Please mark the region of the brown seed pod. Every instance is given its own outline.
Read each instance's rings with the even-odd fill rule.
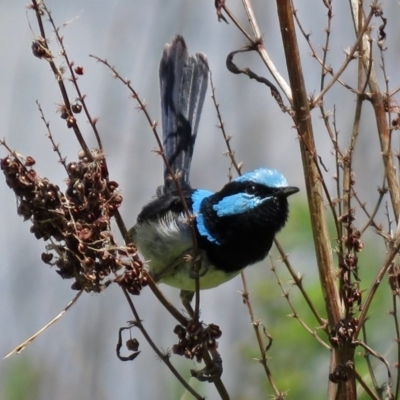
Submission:
[[[81,112],[82,110],[82,105],[78,103],[76,103],[72,105],[71,108],[72,111],[77,114]]]
[[[75,73],[78,75],[82,75],[84,74],[84,70],[83,66],[78,66],[74,68]]]

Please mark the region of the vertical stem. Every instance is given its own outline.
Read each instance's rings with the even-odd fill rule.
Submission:
[[[388,183],[388,189],[390,194],[393,212],[397,224],[399,220],[400,206],[400,190],[396,174],[395,163],[391,153],[390,136],[390,131],[386,115],[385,102],[389,102],[389,99],[381,92],[373,63],[371,59],[371,44],[368,32],[368,29],[362,38],[362,46],[363,50],[360,54],[365,71],[369,72],[368,86],[371,94],[371,101],[375,116],[380,143],[385,172]],[[365,19],[362,8],[362,2],[359,0],[349,0],[354,25],[357,36],[360,29],[360,23],[365,24]],[[375,0],[370,6],[378,9],[379,3]]]
[[[318,266],[330,327],[334,326],[341,317],[341,310],[338,292],[335,281],[336,275],[333,266],[332,250],[325,218],[324,206],[322,199],[322,190],[321,179],[316,166],[316,153],[309,106],[302,70],[293,17],[291,0],[277,0],[277,6],[290,83],[293,95],[293,117],[298,133],[308,199]]]
[[[343,312],[336,283],[336,274],[333,262],[331,245],[325,217],[321,179],[317,166],[317,153],[315,145],[308,98],[303,75],[295,28],[293,13],[293,6],[291,0],[276,0],[277,7],[283,44],[291,89],[293,97],[293,117],[299,136],[299,142],[302,159],[314,241],[321,285],[329,323],[331,328],[342,318]],[[336,399],[356,399],[356,389],[354,376],[337,387]],[[332,366],[337,363],[343,364],[353,360],[353,355],[337,347],[332,354],[335,361]],[[335,388],[330,384],[329,391],[332,396],[335,392]]]

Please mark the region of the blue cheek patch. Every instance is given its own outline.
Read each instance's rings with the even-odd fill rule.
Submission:
[[[193,213],[196,218],[196,224],[198,231],[201,236],[205,236],[209,241],[214,243],[219,244],[216,238],[213,237],[210,232],[206,228],[203,214],[200,211],[201,205],[203,200],[208,197],[214,194],[213,192],[206,190],[199,189],[194,192],[191,197],[193,204],[192,203]]]
[[[243,193],[239,193],[234,195],[228,196],[224,198],[216,204],[213,207],[219,217],[236,215],[244,213],[253,209],[261,204],[270,197],[266,198],[262,198],[255,196]]]

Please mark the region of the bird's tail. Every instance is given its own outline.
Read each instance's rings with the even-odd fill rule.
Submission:
[[[198,126],[208,84],[208,74],[209,70],[206,56],[200,53],[190,57],[183,37],[178,35],[174,39],[172,43],[165,46],[160,65],[159,75],[160,79],[161,103],[164,152],[172,170],[182,186],[189,186],[189,173]],[[166,167],[164,167],[164,191],[176,190],[175,186]]]

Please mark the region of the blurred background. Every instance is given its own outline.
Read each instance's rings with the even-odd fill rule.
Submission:
[[[296,269],[305,276],[304,283],[316,303],[320,297],[296,134],[289,116],[281,112],[267,88],[241,75],[232,75],[225,67],[226,54],[245,45],[244,38],[232,23],[218,22],[213,1],[175,0],[163,1],[101,0],[71,0],[64,2],[47,0],[54,19],[61,28],[69,58],[86,70],[79,82],[92,115],[99,118],[98,126],[107,156],[111,179],[119,182],[124,201],[120,211],[128,227],[133,225],[140,209],[151,197],[162,180],[162,161],[154,152],[156,142],[144,117],[124,86],[112,78],[109,70],[88,56],[93,54],[106,59],[131,83],[148,105],[148,110],[155,121],[160,118],[158,68],[163,46],[179,33],[185,37],[190,53],[201,52],[207,54],[224,122],[238,161],[243,161],[245,172],[260,166],[273,167],[282,172],[290,184],[301,188],[301,192],[290,198],[291,218],[279,238]],[[101,295],[84,294],[62,319],[43,334],[21,354],[0,362],[0,399],[179,399],[183,390],[163,363],[159,361],[138,332],[131,333],[140,341],[142,353],[134,362],[120,362],[115,355],[118,328],[133,318],[121,291],[113,284]],[[48,139],[35,102],[39,100],[63,156],[72,161],[76,159],[79,148],[74,136],[55,111],[62,99],[48,63],[33,57],[30,46],[38,31],[35,17],[23,1],[3,0],[0,4],[0,119],[3,125],[0,134],[12,149],[36,159],[37,171],[62,187],[65,174]],[[17,216],[14,196],[0,177],[0,255],[0,357],[33,334],[59,313],[76,293],[70,290],[71,282],[64,281],[39,258],[46,244],[29,233],[29,224]],[[246,275],[256,304],[256,314],[274,338],[270,364],[282,390],[289,389],[294,399],[312,392],[314,399],[325,395],[330,355],[292,319],[286,316],[291,312],[270,269],[270,260],[258,265],[247,269]],[[219,349],[224,362],[223,380],[234,399],[268,398],[271,393],[261,367],[254,359],[259,356],[249,317],[240,297],[241,279],[237,278],[222,286],[201,294],[202,320],[219,324],[223,333]],[[191,183],[195,187],[217,190],[227,181],[229,161],[223,154],[225,148],[209,89],[202,115],[192,168]],[[361,197],[372,204],[377,197],[377,186],[382,184],[381,156],[373,120],[364,115],[355,162],[357,189]],[[148,291],[133,299],[146,327],[160,347],[166,350],[177,342],[172,331],[175,323]],[[287,76],[274,2],[255,0],[254,5],[269,53],[283,76]],[[354,33],[347,3],[336,4],[329,62],[336,71],[344,59],[344,50],[354,44]],[[386,30],[388,37],[387,70],[394,87],[399,80],[399,5],[387,0],[383,7],[389,20]],[[302,0],[298,5],[300,18],[319,52],[325,41],[326,10],[321,2]],[[354,100],[343,87],[339,86],[325,97],[327,109],[336,107],[337,123],[344,146],[353,122]],[[333,187],[334,161],[329,140],[316,111],[314,124],[319,151],[327,170],[328,181]],[[309,94],[319,91],[321,69],[311,55],[306,40],[300,39],[302,58]],[[269,78],[268,72],[254,53],[235,57],[239,67],[251,67],[256,73]],[[174,356],[173,360],[183,375],[189,379],[189,369],[195,368],[194,362]],[[91,148],[95,146],[94,137],[82,112],[77,119]],[[200,392],[211,399],[218,398],[213,386],[190,381]],[[239,2],[230,1],[229,6],[246,27],[247,20]],[[178,290],[163,286],[161,290],[180,308]],[[281,263],[275,261],[284,283],[290,289],[288,278]],[[354,67],[343,74],[344,81],[356,82]],[[384,248],[375,248],[368,257],[379,262]],[[47,24],[47,34],[56,55],[55,35]],[[292,290],[300,311],[303,306],[297,291]],[[309,316],[304,316],[314,329],[315,321]],[[1,158],[6,155],[5,149],[0,149]]]

